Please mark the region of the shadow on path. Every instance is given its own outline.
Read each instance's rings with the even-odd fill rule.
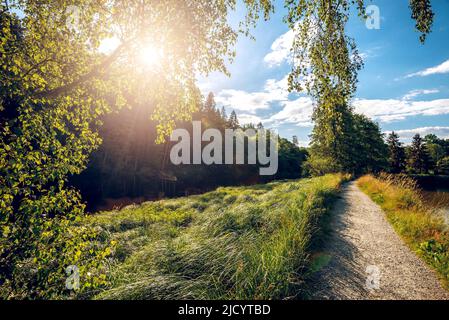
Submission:
[[[346,212],[350,205],[348,189],[349,185],[345,185],[331,212],[323,221],[326,225],[324,227],[325,231],[320,236],[323,238],[315,245],[314,252],[312,259],[315,271],[309,280],[307,286],[308,296],[312,299],[329,299],[333,300],[354,298],[354,291],[358,292],[360,296],[364,296],[366,293],[365,285],[366,275],[358,264],[355,258],[358,250],[354,244],[345,238],[344,231],[351,228],[351,222],[347,217]],[[349,293],[347,289],[348,285],[350,288]]]

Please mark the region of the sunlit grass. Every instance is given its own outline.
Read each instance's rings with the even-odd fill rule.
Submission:
[[[264,185],[220,188],[202,195],[145,203],[139,206],[131,206],[118,211],[105,212],[89,217],[86,223],[105,229],[108,240],[117,240],[117,246],[109,265],[110,286],[95,297],[103,299],[277,299],[293,297],[302,294],[303,270],[308,261],[308,246],[318,220],[329,208],[333,198],[345,177],[338,175],[328,175],[323,177],[287,182],[275,182]]]

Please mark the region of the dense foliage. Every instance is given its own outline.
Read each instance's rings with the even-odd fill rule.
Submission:
[[[412,142],[410,146],[407,151],[408,151],[407,164],[407,170],[412,173],[416,173],[421,174],[429,172],[430,162],[430,157],[428,152],[427,147],[424,143],[423,140],[419,134],[416,134],[413,138]]]
[[[392,173],[399,173],[404,171],[406,166],[406,158],[405,149],[399,139],[399,135],[393,131],[388,135],[387,142],[389,150],[389,171]]]
[[[389,134],[387,141],[389,148],[389,171],[392,173],[428,174],[443,175],[448,175],[449,173],[448,167],[449,151],[449,139],[442,139],[433,134],[429,134],[422,138],[418,133],[414,136],[410,145],[404,146],[399,140],[399,135],[394,132]]]
[[[165,196],[176,196],[207,191],[220,186],[261,183],[276,179],[294,179],[303,176],[302,165],[307,155],[306,150],[283,138],[279,138],[279,167],[275,176],[259,176],[259,164],[250,165],[248,164],[232,165],[219,164],[173,165],[168,157],[173,143],[167,139],[163,144],[155,144],[156,135],[155,122],[145,117],[146,108],[135,107],[131,109],[123,109],[116,113],[105,116],[100,131],[103,141],[102,145],[92,155],[86,170],[82,174],[73,176],[69,181],[80,190],[90,209],[118,206],[133,202],[159,198]],[[257,129],[254,124],[239,125],[237,115],[233,111],[228,118],[226,112],[217,110],[213,95],[211,92],[204,102],[192,116],[192,120],[201,121],[202,131],[211,128],[218,129],[224,137],[225,129]],[[176,126],[187,130],[193,140],[192,122],[178,122]],[[260,123],[257,128],[264,128]]]
[[[310,157],[306,164],[310,173],[314,175],[318,175],[331,172],[346,172],[358,174],[369,172],[378,172],[387,169],[387,159],[388,153],[387,146],[384,141],[384,135],[377,124],[363,115],[354,114],[350,108],[343,106],[330,111],[330,109],[322,109],[322,112],[315,114],[315,125],[313,129],[311,138]],[[334,117],[334,112],[338,113],[339,117]]]

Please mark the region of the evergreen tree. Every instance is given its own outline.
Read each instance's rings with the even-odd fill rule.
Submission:
[[[430,158],[425,144],[423,140],[419,134],[416,134],[413,138],[412,144],[409,149],[408,160],[407,158],[408,166],[408,170],[412,173],[423,174],[428,173],[430,162]]]
[[[227,124],[228,128],[235,129],[239,128],[239,124],[237,116],[235,111],[233,110],[231,113]]]
[[[294,145],[298,146],[299,144],[298,138],[295,134],[292,138],[292,141]]]
[[[389,134],[387,141],[388,146],[389,150],[389,165],[391,173],[400,173],[404,171],[406,167],[406,159],[405,150],[402,144],[399,140],[399,136],[394,131]]]
[[[203,108],[206,113],[212,113],[216,111],[216,103],[214,98],[214,94],[211,92],[210,91],[207,97]]]
[[[224,105],[221,109],[221,113],[220,113],[222,120],[227,121],[227,115]]]
[[[449,175],[449,156],[447,156],[439,160],[436,167],[437,167],[438,174],[447,175]]]
[[[207,128],[219,128],[223,126],[226,122],[223,118],[222,112],[217,108],[214,95],[211,91],[207,97],[199,111],[193,117],[194,120],[198,120],[202,121],[204,126]]]

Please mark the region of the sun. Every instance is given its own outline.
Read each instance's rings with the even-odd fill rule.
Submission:
[[[160,49],[152,45],[148,44],[143,46],[140,50],[138,56],[140,64],[141,63],[145,65],[146,66],[153,67],[158,65],[161,61],[162,57],[162,53]]]
[[[155,45],[150,42],[141,42],[141,44],[137,46],[134,55],[137,59],[137,63],[141,66],[154,68],[158,66],[162,63],[162,59],[164,55],[162,49]],[[99,52],[108,55],[112,54],[117,48],[121,44],[120,40],[116,37],[112,37],[110,38],[106,38],[102,40],[98,49]]]

